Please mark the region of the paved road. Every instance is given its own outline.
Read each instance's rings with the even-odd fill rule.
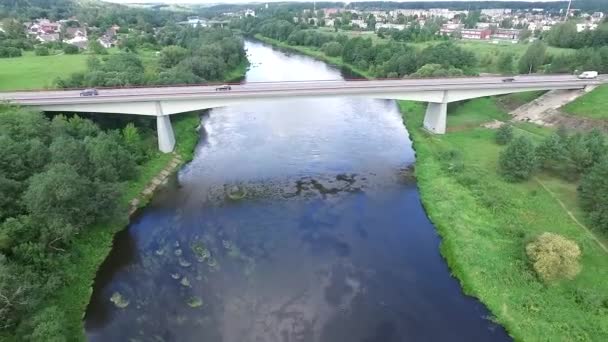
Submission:
[[[0,101],[9,101],[27,105],[34,105],[80,103],[127,102],[153,101],[164,100],[241,97],[275,96],[279,97],[300,96],[317,96],[350,95],[407,91],[458,90],[560,86],[569,86],[576,88],[608,82],[608,75],[603,75],[593,80],[582,80],[570,75],[545,75],[541,76],[516,76],[513,82],[504,82],[504,77],[437,78],[433,79],[368,80],[354,80],[283,82],[263,82],[232,85],[232,91],[217,91],[215,85],[197,86],[181,86],[99,89],[99,96],[80,96],[80,90],[57,90],[6,92],[0,93]]]

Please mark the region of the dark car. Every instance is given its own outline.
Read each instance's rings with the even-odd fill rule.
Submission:
[[[80,96],[97,96],[98,94],[98,93],[97,89],[84,89],[84,90],[80,92]]]
[[[505,78],[501,81],[506,82],[511,82],[515,81],[515,78],[511,77],[507,78]]]
[[[219,91],[227,91],[231,90],[231,86],[229,85],[223,85],[218,87],[214,90]]]

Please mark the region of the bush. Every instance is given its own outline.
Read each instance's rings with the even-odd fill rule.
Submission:
[[[50,53],[48,48],[43,46],[39,46],[35,48],[35,55],[40,56],[48,56]]]
[[[64,53],[67,54],[78,54],[79,52],[79,48],[76,46],[67,44],[63,49]]]
[[[526,246],[526,253],[532,264],[533,268],[541,280],[545,282],[551,282],[563,279],[573,279],[580,271],[579,258],[581,254],[580,248],[575,242],[557,234],[547,232],[540,235]]]
[[[322,51],[328,56],[333,57],[340,56],[342,53],[343,48],[341,44],[338,42],[327,42],[329,43],[325,43],[322,47]]]
[[[508,181],[520,181],[529,179],[536,167],[537,162],[535,147],[529,137],[521,136],[511,142],[504,151],[502,151],[499,157],[499,171]]]
[[[502,125],[501,125],[496,132],[495,141],[496,139],[497,144],[501,145],[505,145],[509,143],[513,138],[513,129],[512,125],[506,123]]]

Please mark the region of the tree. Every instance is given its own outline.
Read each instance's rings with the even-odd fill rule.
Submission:
[[[513,128],[511,124],[505,123],[504,123],[497,129],[496,134],[495,141],[500,145],[505,145],[510,142],[513,138]]]
[[[60,310],[55,306],[49,306],[51,307],[44,308],[32,317],[32,321],[28,324],[32,326],[31,334],[29,336],[29,341],[34,342],[63,342],[67,341],[66,334],[67,332],[65,328],[66,325],[64,312]]]
[[[520,59],[518,68],[520,73],[530,73],[537,72],[544,62],[545,58],[546,49],[546,45],[541,41],[537,41],[530,45],[524,54]]]
[[[338,42],[327,42],[329,43],[325,43],[322,47],[322,51],[327,55],[331,57],[341,56],[342,52],[342,48],[343,49],[342,45]]]
[[[497,63],[497,67],[500,72],[504,74],[511,74],[513,71],[514,58],[514,54],[513,53],[505,52],[507,53],[502,53],[499,57]]]
[[[79,49],[77,46],[69,44],[68,44],[64,46],[63,50],[65,54],[77,54],[79,53]]]
[[[512,141],[500,154],[499,159],[499,170],[505,179],[512,181],[520,181],[528,179],[532,174],[536,167],[537,160],[535,151],[535,147],[532,141],[527,136],[519,136]]]
[[[98,40],[93,39],[89,41],[88,46],[89,49],[92,53],[100,55],[104,55],[108,54],[107,50],[104,48]]]
[[[575,242],[557,234],[547,232],[542,234],[526,246],[526,253],[537,275],[545,282],[551,282],[563,279],[573,279],[580,271],[579,259],[581,254],[580,248]]]
[[[588,213],[592,223],[605,232],[608,232],[608,157],[604,159],[591,168],[591,170],[583,176],[578,191],[579,196],[582,208]]]
[[[189,53],[186,49],[179,46],[167,46],[161,50],[159,61],[159,65],[164,68],[170,68],[176,65],[187,57]]]
[[[50,53],[48,48],[44,46],[39,46],[35,48],[35,55],[40,56],[48,56]]]

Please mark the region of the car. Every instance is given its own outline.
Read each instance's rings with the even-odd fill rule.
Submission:
[[[93,88],[89,89],[84,89],[84,90],[80,92],[80,96],[97,96],[98,94],[98,90]]]
[[[515,78],[513,77],[507,77],[509,78],[505,78],[501,81],[504,82],[511,82],[515,81]]]
[[[218,87],[214,90],[219,91],[227,91],[231,90],[231,86],[229,85],[222,85]]]
[[[597,78],[598,74],[598,72],[596,71],[585,71],[583,72],[577,76],[580,79],[593,79]]]

